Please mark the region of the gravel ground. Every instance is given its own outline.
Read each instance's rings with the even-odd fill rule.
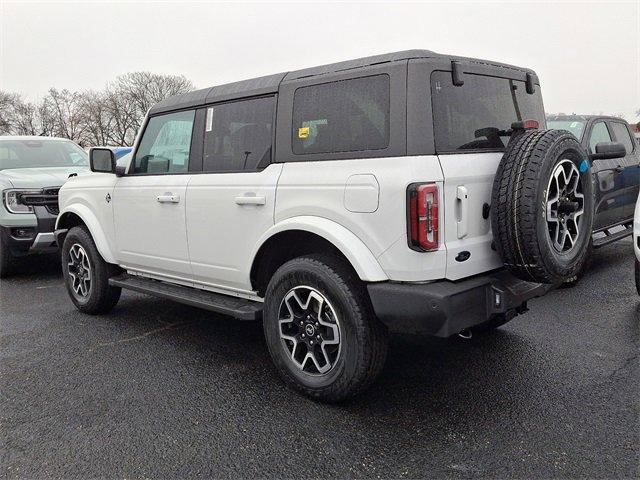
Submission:
[[[640,301],[633,284],[633,256],[629,240],[596,251],[588,276],[575,289],[555,291],[530,303],[531,311],[491,335],[471,340],[392,337],[388,361],[381,378],[368,393],[345,406],[325,406],[306,399],[284,388],[272,368],[259,324],[238,322],[163,300],[125,292],[113,313],[97,318],[78,313],[66,296],[56,259],[33,258],[24,263],[22,274],[0,285],[0,476],[4,478],[179,478],[200,476],[233,478],[278,477],[348,477],[548,478],[553,477],[638,478],[640,459],[639,341]]]

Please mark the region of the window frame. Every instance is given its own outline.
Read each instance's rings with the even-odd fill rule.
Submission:
[[[277,106],[276,137],[274,163],[312,162],[321,161],[348,160],[355,160],[371,158],[398,157],[407,155],[407,136],[406,132],[407,120],[407,60],[387,62],[353,69],[284,80],[280,86]],[[384,74],[389,76],[390,83],[389,98],[389,145],[383,149],[341,152],[297,154],[293,152],[292,136],[293,122],[293,101],[295,90],[304,87],[374,76]]]
[[[196,133],[197,124],[203,119],[198,119],[198,108],[190,107],[181,109],[169,111],[147,116],[144,122],[140,135],[136,140],[131,159],[126,172],[123,176],[148,176],[171,175],[178,175],[193,174],[192,166],[196,160],[194,150],[194,141],[197,136]],[[187,170],[182,172],[157,172],[147,173],[149,172],[139,173],[135,173],[135,161],[143,139],[151,119],[182,112],[190,112],[194,111],[194,118],[192,126],[190,147],[189,156],[187,162]]]
[[[610,141],[613,142],[614,137],[612,134],[612,129],[610,128],[608,120],[604,118],[598,118],[593,121],[589,129],[589,133],[586,139],[586,143],[585,147],[588,154],[592,154],[596,152],[591,150],[591,137],[595,128],[598,123],[603,123],[610,137]]]
[[[293,99],[290,131],[291,137],[291,146],[293,154],[297,156],[320,155],[345,154],[357,155],[361,152],[366,152],[382,150],[386,150],[389,146],[391,142],[391,106],[392,102],[391,87],[391,78],[389,74],[385,73],[372,74],[339,80],[328,81],[320,83],[316,83],[309,85],[300,86],[294,89],[293,94]],[[296,102],[296,96],[300,90],[334,84],[345,83],[351,81],[372,78],[381,76],[387,78],[388,94],[388,113],[385,119],[387,131],[386,134],[386,146],[379,148],[374,148],[347,150],[324,152],[295,152],[293,148],[296,128],[294,123]]]
[[[621,125],[625,130],[632,146],[632,150],[626,152],[626,155],[629,155],[635,152],[637,143],[631,133],[626,123],[612,119],[607,122],[611,125],[610,136],[613,132],[612,141],[622,143],[618,137],[613,126],[615,124]]]
[[[200,148],[200,156],[199,169],[193,173],[211,174],[255,173],[263,171],[275,162],[276,123],[278,106],[278,93],[272,93],[247,97],[243,97],[210,103],[203,105],[198,108],[202,113],[202,124],[200,130],[201,135]],[[262,99],[264,98],[273,98],[272,126],[271,133],[271,157],[269,163],[262,168],[249,170],[248,169],[217,171],[210,171],[204,170],[204,163],[206,128],[206,113],[208,108],[214,108],[217,106],[246,101]]]

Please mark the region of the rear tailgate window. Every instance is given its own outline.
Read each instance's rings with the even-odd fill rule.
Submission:
[[[525,81],[471,74],[465,74],[463,86],[453,86],[451,72],[437,71],[431,75],[431,82],[436,152],[441,153],[474,150],[504,150],[509,138],[499,133],[508,130],[513,122],[529,119],[539,120],[541,128],[545,126],[544,110],[539,86],[536,85],[535,93],[527,95]]]

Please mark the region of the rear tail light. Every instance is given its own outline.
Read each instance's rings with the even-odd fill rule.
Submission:
[[[434,184],[413,184],[408,187],[407,194],[408,226],[408,242],[411,249],[418,251],[433,251],[439,249],[439,234],[438,230],[439,220],[439,214],[438,187]]]

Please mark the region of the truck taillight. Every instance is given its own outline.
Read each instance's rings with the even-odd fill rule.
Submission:
[[[417,251],[433,251],[439,248],[438,218],[439,214],[438,189],[437,185],[433,184],[413,184],[408,187],[407,193],[408,225],[408,240],[410,248]]]

